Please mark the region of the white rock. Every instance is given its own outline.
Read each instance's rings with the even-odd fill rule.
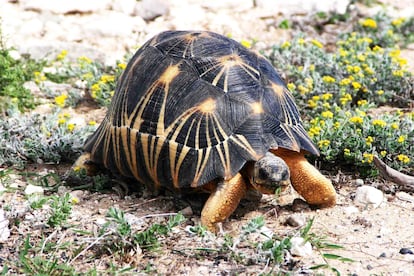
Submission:
[[[100,217],[96,219],[95,222],[96,224],[100,226],[104,225],[107,221],[105,218]]]
[[[44,189],[43,187],[30,184],[28,184],[24,191],[25,195],[38,194],[44,194]]]
[[[301,237],[292,237],[291,240],[291,245],[290,253],[294,256],[298,256],[303,257],[312,255],[313,249],[312,251],[312,246],[309,241],[304,242],[306,241]]]
[[[0,242],[5,242],[10,236],[10,229],[8,228],[9,222],[9,221],[10,220],[6,219],[5,214],[3,210],[4,209],[0,209]]]
[[[168,1],[164,0],[141,0],[136,7],[136,12],[145,20],[152,20],[156,18],[157,17],[165,15],[169,12],[170,8]]]
[[[384,198],[383,192],[371,186],[363,185],[365,186],[362,186],[357,188],[355,197],[354,202],[357,206],[368,207],[377,208],[383,202]]]
[[[20,60],[21,58],[21,56],[19,52],[15,50],[9,50],[8,52],[10,57],[14,59],[15,60]]]
[[[348,206],[343,209],[344,214],[348,216],[354,214],[358,213],[359,211],[359,209],[357,207],[353,206]]]
[[[118,1],[114,1],[113,4],[112,9],[115,11],[121,12],[130,15],[135,15],[136,5],[137,7],[137,1],[135,0],[116,0]]]
[[[355,180],[355,184],[356,186],[360,186],[364,185],[364,183],[363,179],[359,179],[359,178]]]

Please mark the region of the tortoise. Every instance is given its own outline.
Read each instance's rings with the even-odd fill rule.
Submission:
[[[116,90],[106,116],[98,128],[85,142],[84,153],[74,165],[89,168],[91,164],[98,164],[118,174],[132,178],[157,190],[164,188],[180,192],[186,189],[204,189],[211,193],[201,212],[201,224],[214,232],[218,223],[226,220],[234,211],[247,192],[252,189],[269,194],[280,188],[285,188],[291,182],[293,187],[309,204],[321,207],[333,206],[337,198],[333,184],[306,160],[305,154],[319,155],[319,151],[309,137],[303,126],[298,109],[292,95],[269,61],[230,38],[209,31],[165,31],[148,40],[133,56],[117,83]]]

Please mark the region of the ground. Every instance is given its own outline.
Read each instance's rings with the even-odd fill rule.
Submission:
[[[255,275],[261,273],[275,273],[274,263],[266,263],[268,256],[255,247],[255,243],[263,243],[264,235],[244,234],[243,229],[251,220],[261,216],[265,218],[264,233],[269,229],[280,237],[297,234],[300,229],[313,218],[311,232],[314,237],[324,237],[327,244],[342,245],[340,249],[315,248],[310,255],[290,257],[282,267],[286,273],[291,268],[293,274],[334,274],[333,267],[343,275],[411,275],[414,271],[414,254],[401,254],[402,249],[414,249],[412,230],[414,226],[414,196],[401,192],[394,193],[394,184],[378,178],[371,180],[365,184],[381,188],[386,197],[379,207],[356,206],[354,199],[356,188],[362,184],[357,172],[349,172],[345,175],[339,172],[323,171],[333,182],[338,193],[338,201],[336,207],[324,209],[312,209],[307,206],[297,207],[292,201],[299,196],[292,190],[278,197],[264,196],[259,203],[244,202],[231,218],[223,224],[223,233],[215,236],[209,233],[197,234],[190,231],[190,227],[199,225],[199,206],[188,207],[187,201],[174,199],[171,195],[150,196],[146,191],[124,193],[119,191],[93,192],[84,189],[73,191],[71,187],[60,188],[57,194],[61,195],[68,190],[77,201],[68,220],[70,227],[45,227],[45,218],[50,211],[50,206],[35,210],[28,208],[25,195],[22,191],[29,184],[26,178],[19,175],[13,175],[16,192],[1,194],[1,203],[8,206],[14,217],[9,217],[10,238],[0,244],[0,269],[22,260],[21,253],[25,238],[29,232],[32,246],[40,248],[29,258],[53,256],[74,267],[80,272],[86,272],[94,267],[100,271],[110,271],[110,264],[119,268],[132,266],[133,270],[151,274],[170,275],[228,275]],[[114,238],[115,229],[106,232],[104,236],[97,235],[107,220],[106,214],[111,206],[125,211],[134,231],[143,231],[155,223],[165,224],[168,217],[182,211],[186,217],[185,221],[175,227],[167,234],[159,237],[160,247],[155,250],[132,248],[125,243],[126,252],[119,249],[109,252],[110,244],[123,244]],[[265,26],[273,19],[260,10],[259,16],[264,20],[257,24],[249,24],[243,15],[253,18],[256,12],[241,8],[243,13],[234,14],[231,23],[243,20],[240,29],[233,34],[239,38],[252,38],[245,34],[269,31],[265,34],[256,36],[263,45],[277,36],[279,41],[288,38],[290,34]],[[42,165],[31,167],[24,172],[55,172],[62,176],[69,169],[70,163],[50,166]],[[178,28],[183,22],[170,22],[160,19],[146,25],[150,30],[138,35],[143,38],[170,25]],[[99,122],[105,113],[105,109],[96,110],[89,107],[80,107],[72,112],[88,119],[92,117]],[[204,27],[224,33],[229,31],[208,17],[197,23],[196,27]],[[325,252],[353,260],[353,262],[326,258]],[[182,13],[173,4],[170,18],[182,18]],[[42,238],[60,245],[54,252],[44,244]],[[321,264],[327,264],[330,268],[313,271],[308,268]],[[404,50],[405,56],[413,64],[413,49]],[[220,18],[228,19],[232,6],[220,13]],[[285,222],[292,217],[300,223],[296,227]],[[65,249],[65,241],[79,249]],[[210,12],[216,8],[212,5],[204,8]],[[414,6],[409,1],[405,1],[407,7]],[[57,192],[49,193],[46,188],[46,195],[53,195]],[[329,33],[324,37],[329,41]]]

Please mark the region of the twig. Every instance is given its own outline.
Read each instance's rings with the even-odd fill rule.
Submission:
[[[414,176],[407,175],[400,172],[394,169],[393,169],[387,165],[376,156],[374,156],[374,163],[380,173],[385,179],[397,184],[407,191],[412,192],[414,191]]]

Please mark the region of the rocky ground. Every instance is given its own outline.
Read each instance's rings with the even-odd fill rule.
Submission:
[[[2,31],[8,45],[17,47],[20,53],[29,53],[36,58],[53,58],[64,49],[68,50],[68,57],[74,59],[81,55],[110,64],[132,51],[158,32],[168,29],[202,29],[230,35],[238,40],[244,39],[257,41],[256,46],[258,50],[265,49],[270,45],[290,38],[292,31],[276,28],[284,18],[299,20],[317,10],[343,12],[350,1],[302,1],[298,0],[282,1],[259,0],[253,1],[212,0],[208,1],[186,0],[165,1],[161,0],[124,0],[120,1],[110,0],[66,1],[40,0],[12,1],[0,0],[0,14]],[[413,229],[414,225],[414,197],[406,193],[386,194],[379,190],[365,189],[362,181],[353,176],[331,175],[325,171],[335,183],[338,193],[338,205],[333,208],[320,210],[302,209],[294,214],[291,203],[296,194],[292,193],[283,196],[277,203],[270,197],[264,197],[258,208],[237,214],[223,227],[230,233],[235,233],[248,221],[259,214],[264,215],[268,229],[282,233],[293,231],[296,227],[285,224],[288,217],[293,217],[299,221],[299,226],[314,217],[313,231],[326,238],[331,242],[345,247],[332,252],[351,259],[355,262],[328,261],[329,263],[344,275],[412,275],[414,271],[414,254],[402,254],[414,249]],[[178,231],[176,239],[168,252],[149,261],[142,256],[136,260],[141,268],[145,262],[151,262],[159,274],[256,274],[262,272],[269,272],[265,266],[255,265],[244,267],[227,260],[192,258],[190,253],[178,254],[203,243],[188,235],[183,225]],[[175,211],[168,196],[150,200],[143,198],[120,199],[114,194],[98,194],[82,191],[75,194],[80,201],[75,207],[71,220],[92,224],[104,218],[103,210],[115,205],[138,217],[144,217],[150,214],[161,214]],[[414,16],[414,2],[409,0],[399,1],[383,0],[381,4],[370,8],[359,5],[352,7],[367,15],[373,14],[384,7],[391,14],[402,16]],[[305,267],[326,262],[315,251],[309,255],[298,257]],[[327,32],[319,34],[303,25],[303,30],[311,36],[316,36],[323,42],[328,42],[337,32]],[[36,214],[30,214],[26,223],[33,226],[33,235],[39,235],[40,230],[36,225]],[[7,246],[12,246],[17,234],[12,234],[9,239],[0,243],[0,253]],[[392,186],[392,184],[379,179],[368,185],[376,187]],[[24,201],[23,196],[2,197],[2,203],[9,201]],[[403,50],[413,67],[413,49]],[[190,220],[196,224],[199,218],[193,215]],[[18,182],[16,186],[27,186],[25,182]]]

